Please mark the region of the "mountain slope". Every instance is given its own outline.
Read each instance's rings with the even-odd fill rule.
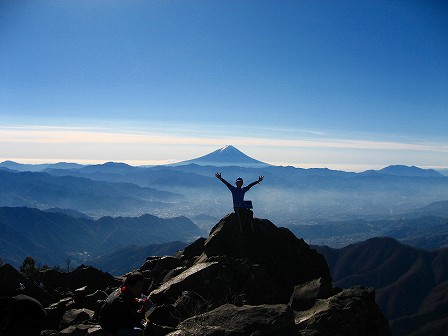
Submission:
[[[162,207],[162,202],[170,202],[180,195],[151,188],[143,187],[128,183],[116,183],[97,181],[81,177],[65,176],[53,176],[47,173],[31,172],[16,172],[0,171],[0,206],[23,206],[45,208],[68,208],[87,213],[100,214],[119,214],[134,213],[144,209],[148,212],[155,207]]]
[[[448,247],[448,218],[435,216],[431,214],[442,214],[447,211],[448,202],[437,202],[437,204],[426,206],[423,210],[401,215],[393,216],[393,219],[385,219],[370,221],[359,219],[334,221],[314,220],[312,224],[304,225],[295,225],[290,228],[295,234],[317,245],[326,245],[334,247],[342,247],[357,241],[363,241],[372,237],[385,236],[396,239],[402,243],[426,250],[438,249]]]
[[[415,210],[406,215],[408,216],[410,215],[419,216],[438,216],[444,218],[448,218],[448,201],[442,201],[438,202],[434,202],[424,207]]]
[[[326,247],[316,247],[325,257],[332,272],[333,279],[338,286],[347,287],[357,285],[370,286],[376,289],[376,299],[382,310],[391,322],[391,328],[394,335],[407,335],[433,323],[444,317],[441,307],[448,306],[448,254],[448,248],[434,251],[423,251],[399,243],[391,238],[373,238],[363,242],[351,245],[341,249],[333,249]],[[412,316],[414,323],[403,323]],[[421,320],[420,325],[414,322]]]
[[[78,263],[83,262],[87,259],[97,257],[128,245],[140,245],[157,244],[175,241],[193,241],[204,233],[195,224],[185,217],[163,219],[155,216],[145,215],[138,217],[103,217],[96,221],[82,218],[76,218],[60,213],[51,213],[30,208],[22,207],[18,208],[2,207],[0,211],[0,255],[4,261],[8,262],[17,267],[28,256],[32,256],[40,262],[50,265],[62,264],[69,257]]]
[[[395,165],[391,165],[380,170],[379,172],[391,175],[403,176],[426,177],[439,177],[443,176],[443,175],[432,169],[423,169],[415,166]]]

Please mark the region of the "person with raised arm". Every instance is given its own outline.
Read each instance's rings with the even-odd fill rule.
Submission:
[[[222,177],[221,173],[219,173],[219,172],[215,174],[216,178],[217,178],[226,185],[229,190],[231,191],[234,205],[234,209],[236,210],[236,208],[240,208],[241,207],[237,205],[244,203],[244,198],[245,194],[250,188],[264,180],[264,176],[259,176],[258,180],[253,182],[248,185],[243,187],[244,182],[242,178],[240,177],[236,179],[235,183],[236,187],[232,185]]]

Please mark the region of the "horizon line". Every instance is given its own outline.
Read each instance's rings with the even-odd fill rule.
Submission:
[[[46,165],[53,165],[62,163],[67,164],[76,164],[84,166],[99,165],[103,165],[109,163],[114,163],[118,164],[122,163],[134,167],[142,167],[140,168],[159,166],[167,166],[191,160],[183,160],[179,161],[173,160],[107,160],[90,160],[88,159],[75,161],[69,160],[20,158],[0,158],[0,165],[6,162],[10,162],[21,165],[29,165],[33,166]],[[382,165],[384,164],[306,164],[283,162],[263,162],[271,166],[278,167],[293,167],[297,169],[325,169],[348,172],[359,173],[371,170],[379,170],[393,166],[397,166],[416,167],[422,169],[431,169],[437,171],[441,171],[448,170],[448,166],[428,166],[420,165],[394,164]],[[196,164],[199,166],[212,166],[220,168],[225,166],[203,165]],[[267,168],[265,167],[261,167],[260,169]],[[241,168],[245,168],[243,165]]]

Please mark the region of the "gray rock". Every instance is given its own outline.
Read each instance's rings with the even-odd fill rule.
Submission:
[[[87,334],[88,330],[91,327],[88,325],[79,324],[77,325],[71,325],[61,330],[58,335],[63,336],[84,336]]]
[[[313,249],[301,239],[296,238],[292,232],[285,228],[279,228],[266,219],[249,218],[242,217],[238,218],[235,214],[231,214],[220,221],[212,230],[204,245],[204,253],[197,259],[196,264],[206,261],[215,256],[225,256],[238,259],[246,258],[254,264],[261,265],[276,282],[282,285],[278,287],[280,293],[279,302],[285,303],[289,300],[295,286],[321,277],[331,283],[331,278],[328,266],[323,256]]]
[[[165,302],[172,303],[180,297],[184,291],[194,293],[202,299],[196,301],[194,304],[204,306],[203,300],[207,302],[210,309],[216,308],[224,303],[244,304],[279,303],[279,285],[275,281],[261,265],[255,264],[246,259],[235,259],[224,256],[216,256],[209,258],[209,262],[199,263],[189,268],[185,271],[162,285],[162,286],[151,293],[151,297],[156,303]],[[171,301],[163,301],[169,297]]]
[[[150,270],[156,273],[161,273],[164,271],[170,270],[175,268],[181,266],[181,261],[177,258],[170,256],[165,256],[161,257],[148,260],[140,267],[140,271],[143,271]]]
[[[85,308],[96,311],[101,308],[101,305],[97,302],[99,301],[103,301],[107,298],[107,294],[104,291],[98,290],[93,293],[86,296],[85,299]]]
[[[169,271],[165,276],[162,281],[162,284],[170,280],[184,271],[189,267],[183,266],[179,266],[181,267],[176,267],[176,268]]]
[[[97,325],[92,325],[94,326],[89,326],[91,327],[87,330],[87,334],[85,335],[92,336],[110,336],[110,334],[106,331],[101,328],[101,326]]]
[[[113,276],[109,274],[90,266],[81,265],[73,271],[68,274],[68,288],[71,290],[75,290],[82,287],[86,286],[94,290],[98,289],[103,290],[110,286],[117,285],[116,281]]]
[[[294,334],[294,315],[292,309],[287,305],[282,304],[276,305],[244,306],[240,307],[230,304],[225,304],[207,313],[190,318],[182,322],[177,328],[189,335],[201,335],[205,336],[218,335],[234,336],[255,335],[285,336]]]
[[[167,302],[170,303],[174,303],[177,298],[181,295],[183,291],[190,290],[188,289],[206,285],[211,281],[213,273],[220,267],[217,262],[205,262],[193,266],[162,285],[150,294],[150,299],[157,303]]]
[[[308,309],[312,307],[317,299],[325,299],[335,294],[339,291],[337,289],[333,289],[332,284],[323,278],[319,278],[311,281],[305,284],[295,286],[294,291],[289,303],[293,309],[299,311]]]
[[[317,300],[313,307],[308,310],[299,312],[295,312],[295,321],[297,325],[297,329],[300,335],[307,336],[315,335],[324,336],[390,336],[388,322],[384,317],[375,302],[375,294],[372,288],[355,287],[353,288],[344,290],[340,293],[327,299],[321,300]]]
[[[93,318],[94,314],[94,311],[87,309],[83,308],[81,309],[72,309],[65,312],[63,318],[61,322],[61,329],[69,326],[72,325],[87,321]]]

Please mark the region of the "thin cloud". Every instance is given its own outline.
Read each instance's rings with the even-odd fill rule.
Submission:
[[[85,128],[79,127],[31,126],[0,127],[0,143],[33,143],[48,144],[81,143],[112,144],[147,145],[151,144],[180,145],[214,145],[219,146],[230,143],[239,146],[261,146],[291,148],[321,148],[379,150],[386,151],[391,150],[426,151],[448,153],[448,144],[431,142],[412,143],[389,141],[382,141],[351,139],[284,139],[272,138],[267,135],[263,137],[248,137],[219,135],[209,136],[200,136],[195,133],[174,135],[174,134],[165,135],[161,133],[153,132],[149,134],[133,132],[127,132],[111,129]]]

